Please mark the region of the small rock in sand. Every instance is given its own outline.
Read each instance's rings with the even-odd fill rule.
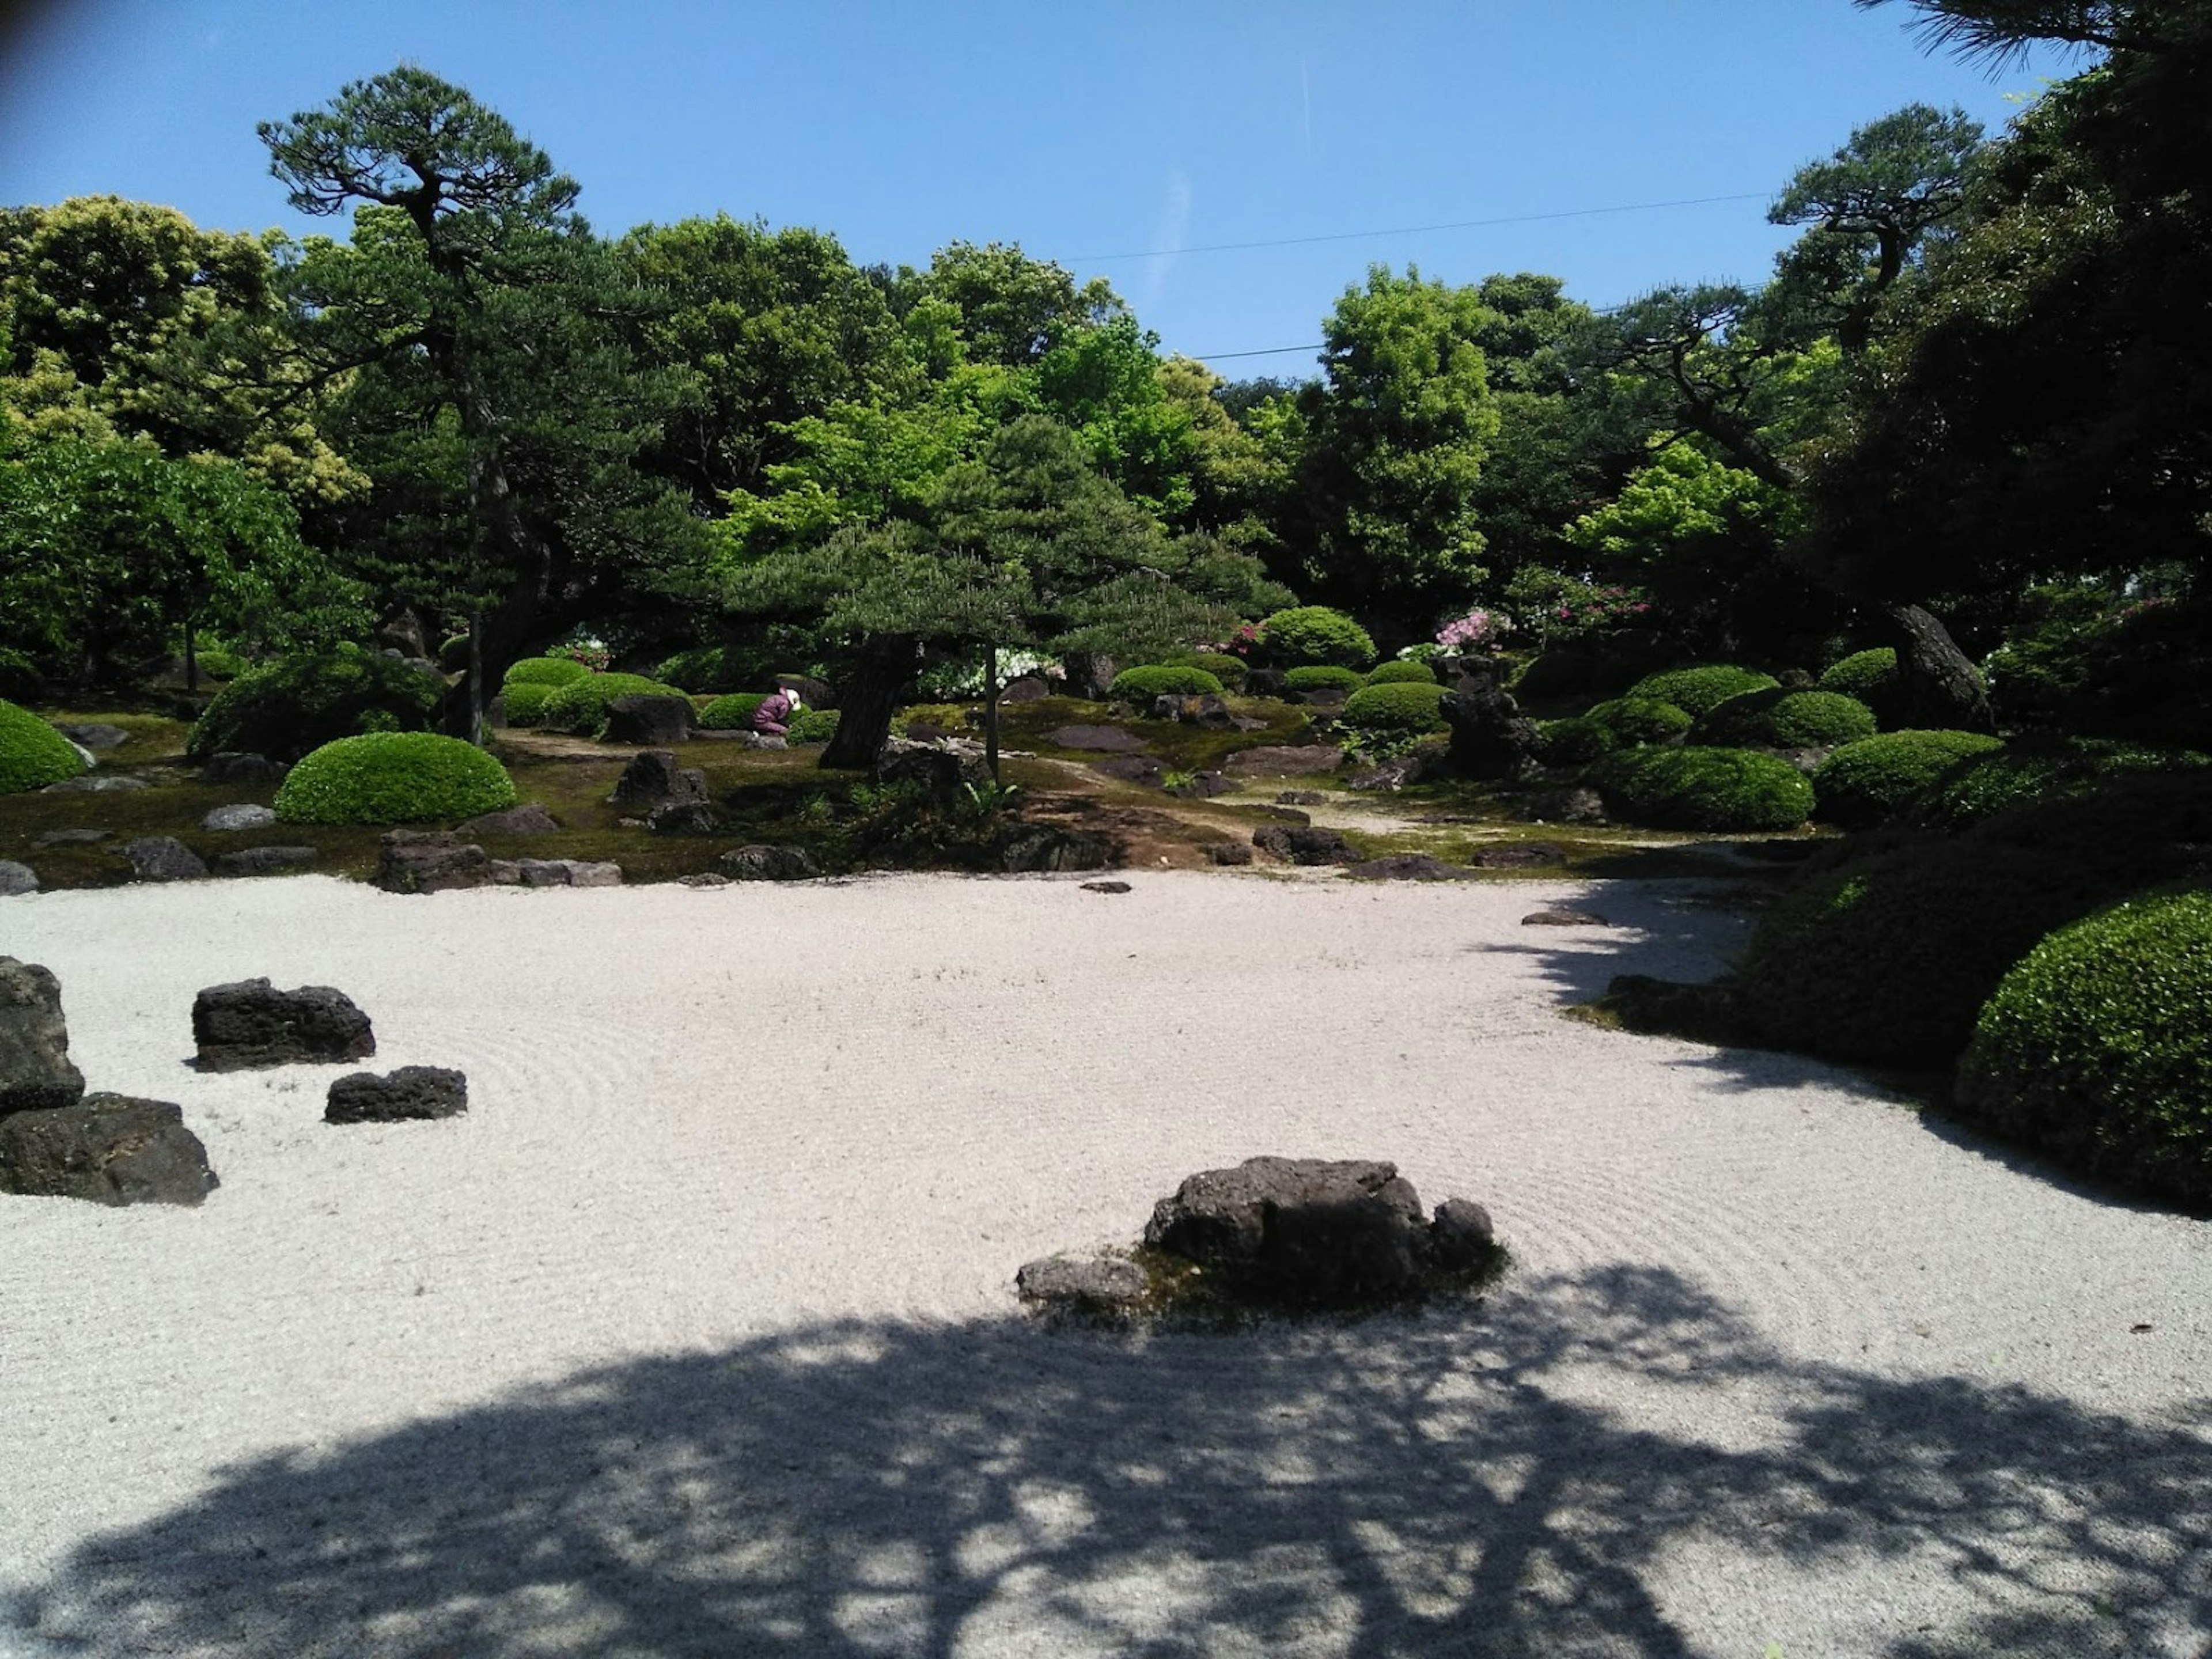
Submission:
[[[333,1124],[433,1120],[463,1115],[467,1111],[466,1076],[459,1070],[423,1066],[402,1066],[385,1076],[362,1071],[340,1078],[329,1085],[324,1121]]]
[[[277,822],[277,814],[270,806],[253,804],[234,804],[217,807],[208,812],[202,820],[202,828],[212,831],[240,831],[265,828]]]

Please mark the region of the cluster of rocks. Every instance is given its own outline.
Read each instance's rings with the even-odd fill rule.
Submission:
[[[453,831],[402,830],[389,831],[380,839],[378,870],[373,883],[386,891],[402,894],[424,894],[494,885],[599,887],[621,885],[623,873],[617,862],[576,860],[494,860],[481,846]]]
[[[1017,1273],[1016,1289],[1023,1303],[1038,1314],[1115,1322],[1176,1310],[1175,1303],[1215,1311],[1352,1310],[1413,1304],[1431,1295],[1477,1285],[1501,1267],[1505,1258],[1487,1211],[1466,1199],[1449,1199],[1428,1215],[1413,1188],[1391,1163],[1261,1158],[1191,1176],[1157,1204],[1143,1234],[1144,1260],[1122,1252],[1054,1257],[1026,1264]]]
[[[369,1058],[377,1049],[370,1018],[343,993],[330,987],[309,986],[279,991],[265,976],[204,988],[195,998],[191,1018],[198,1068],[218,1073],[297,1064],[343,1063]],[[368,1072],[352,1073],[332,1082],[327,1094],[324,1121],[332,1124],[441,1119],[465,1113],[467,1101],[465,1076],[458,1070],[410,1065],[382,1076]]]

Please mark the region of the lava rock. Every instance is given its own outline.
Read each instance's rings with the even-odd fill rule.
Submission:
[[[1567,861],[1565,849],[1545,843],[1529,842],[1489,848],[1477,854],[1473,862],[1480,867],[1488,869],[1537,867],[1560,864]]]
[[[369,1018],[343,993],[328,987],[310,986],[280,992],[264,977],[205,988],[196,996],[191,1018],[199,1070],[225,1072],[299,1063],[312,1064],[357,1060],[374,1054],[375,1043]]]
[[[1245,695],[1255,697],[1283,697],[1287,691],[1287,681],[1285,670],[1255,668],[1248,670],[1243,686]]]
[[[251,751],[222,751],[210,757],[202,768],[202,779],[206,782],[250,786],[276,783],[282,780],[289,769],[283,764]]]
[[[55,730],[80,747],[97,752],[105,752],[120,746],[129,739],[130,733],[125,729],[109,723],[76,722],[56,722]]]
[[[1167,793],[1180,799],[1211,799],[1236,792],[1240,786],[1220,770],[1199,772],[1169,788]]]
[[[1044,742],[1060,748],[1111,754],[1135,755],[1146,752],[1147,746],[1142,738],[1117,726],[1080,724],[1057,728],[1045,735]]]
[[[1255,775],[1293,776],[1335,771],[1346,758],[1340,748],[1330,744],[1263,745],[1241,750],[1227,757],[1224,769],[1231,773]]]
[[[605,738],[611,743],[659,744],[688,740],[695,721],[695,710],[688,697],[661,694],[635,694],[615,698],[608,704]]]
[[[0,1121],[0,1193],[73,1198],[112,1206],[157,1203],[198,1206],[219,1183],[200,1139],[183,1126],[181,1109],[173,1103],[98,1092],[76,1104],[53,1109],[16,1113]]]
[[[1292,789],[1279,792],[1274,798],[1274,805],[1300,807],[1328,804],[1330,798],[1327,792],[1308,789]]]
[[[1449,1272],[1476,1272],[1492,1264],[1498,1249],[1492,1219],[1486,1208],[1468,1200],[1454,1198],[1437,1206],[1430,1231],[1431,1249],[1437,1265]]]
[[[1496,659],[1471,656],[1458,662],[1458,678],[1438,708],[1451,730],[1448,763],[1458,776],[1498,781],[1518,777],[1532,769],[1540,734],[1536,724],[1521,714],[1516,702],[1504,688],[1504,668]]]
[[[112,832],[100,829],[81,828],[55,830],[40,833],[33,842],[35,848],[45,848],[55,846],[94,844],[111,839]]]
[[[1136,1262],[1119,1256],[1100,1255],[1088,1258],[1056,1256],[1025,1263],[1016,1273],[1017,1296],[1032,1312],[1048,1317],[1071,1317],[1081,1320],[1119,1320],[1135,1310],[1143,1302],[1148,1289],[1145,1273]]]
[[[1151,785],[1158,785],[1164,775],[1163,764],[1152,757],[1139,755],[1121,755],[1089,763],[1091,769],[1103,775],[1125,781]]]
[[[1331,830],[1291,824],[1267,825],[1254,831],[1251,838],[1254,847],[1302,866],[1352,863],[1357,856],[1340,834]]]
[[[1425,854],[1394,854],[1349,866],[1343,873],[1349,878],[1370,880],[1457,881],[1474,878],[1474,872],[1466,867],[1452,865]]]
[[[1250,866],[1255,860],[1252,848],[1243,843],[1227,842],[1207,844],[1202,850],[1210,861],[1218,866]]]
[[[1111,880],[1100,880],[1081,884],[1083,890],[1109,895],[1127,894],[1132,890],[1131,884],[1125,881]]]
[[[0,955],[0,1116],[27,1110],[52,1109],[74,1105],[84,1093],[83,1076],[68,1057],[68,1037],[58,978],[46,967]]]
[[[788,747],[787,738],[782,735],[750,731],[738,733],[740,740],[749,748],[763,750],[786,750]]]
[[[1592,912],[1561,908],[1541,910],[1529,914],[1522,919],[1522,926],[1553,927],[1607,927],[1611,925],[1605,917]]]
[[[319,855],[317,848],[305,845],[271,845],[233,850],[217,855],[211,866],[213,874],[225,878],[252,878],[301,869],[313,863]]]
[[[533,836],[559,832],[560,825],[544,805],[533,801],[512,807],[483,814],[462,823],[457,829],[459,834],[489,836]]]
[[[781,881],[815,878],[820,872],[811,854],[802,846],[755,844],[726,852],[715,862],[729,879],[739,881]]]
[[[481,846],[463,842],[450,831],[390,830],[380,839],[380,864],[373,884],[387,891],[401,894],[421,894],[469,889],[493,884],[495,877],[491,861]]]
[[[21,896],[36,892],[39,889],[38,877],[31,866],[16,861],[0,860],[0,897]]]
[[[688,874],[677,878],[678,884],[690,888],[706,890],[725,888],[732,884],[731,877],[709,871]]]
[[[1143,1236],[1147,1245],[1200,1264],[1237,1294],[1263,1301],[1337,1306],[1401,1297],[1418,1291],[1430,1249],[1428,1228],[1417,1193],[1390,1163],[1261,1158],[1191,1176],[1157,1206]]]
[[[1435,765],[1435,751],[1421,750],[1386,760],[1355,774],[1345,781],[1346,788],[1365,792],[1394,793],[1429,775]]]
[[[145,780],[128,775],[80,775],[46,786],[43,793],[114,793],[141,791],[150,787]]]
[[[458,1070],[423,1066],[402,1066],[384,1076],[367,1072],[353,1073],[334,1080],[328,1090],[324,1121],[333,1124],[434,1120],[463,1115],[468,1110],[465,1074]]]
[[[1012,838],[1003,848],[1000,860],[1001,869],[1013,873],[1095,870],[1108,867],[1114,862],[1114,846],[1106,837],[1094,833],[1049,825],[1031,826]]]
[[[965,786],[984,788],[993,782],[984,746],[965,738],[949,738],[931,744],[894,737],[887,740],[875,757],[872,775],[878,785],[921,784],[933,801],[947,805],[959,799]]]
[[[1155,698],[1151,711],[1152,718],[1198,726],[1204,729],[1220,730],[1234,729],[1234,718],[1221,694],[1212,693],[1188,695],[1164,695]]]
[[[617,886],[623,884],[623,873],[619,864],[575,860],[514,860],[519,884],[529,887],[589,887]]]
[[[209,873],[208,866],[200,858],[173,836],[139,837],[125,843],[122,852],[131,863],[135,880],[161,883],[204,878]]]
[[[1528,805],[1531,817],[1540,822],[1584,824],[1603,824],[1608,821],[1602,798],[1595,789],[1578,786],[1546,791],[1532,797]]]
[[[253,804],[234,804],[217,807],[207,813],[201,821],[201,828],[212,831],[242,831],[265,828],[277,823],[277,815],[270,806]]]
[[[1000,689],[1001,702],[1018,703],[1038,701],[1051,696],[1051,688],[1043,678],[1034,676],[1021,676],[1007,681]]]
[[[648,807],[664,803],[704,804],[708,799],[703,771],[679,767],[672,750],[657,749],[641,751],[631,758],[617,781],[611,799],[615,805]]]

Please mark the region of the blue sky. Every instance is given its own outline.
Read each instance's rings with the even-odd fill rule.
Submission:
[[[1304,374],[1310,357],[1225,356],[1310,342],[1334,298],[1376,260],[1464,283],[1496,270],[1544,270],[1601,306],[1668,280],[1759,279],[1788,234],[1764,223],[1765,195],[1860,125],[1906,102],[1958,103],[1995,129],[2065,59],[2041,59],[1997,77],[1920,50],[1902,4],[1863,13],[1843,0],[1129,0],[1125,3],[738,3],[538,0],[51,0],[20,16],[0,48],[0,204],[105,191],[171,204],[210,227],[303,229],[268,173],[254,123],[324,102],[343,83],[410,59],[463,85],[506,115],[584,185],[582,208],[602,232],[718,211],[833,231],[859,260],[918,264],[949,240],[1006,240],[1114,282],[1169,349],[1214,357],[1226,374]],[[1749,194],[1756,199],[1233,252],[1115,254]]]

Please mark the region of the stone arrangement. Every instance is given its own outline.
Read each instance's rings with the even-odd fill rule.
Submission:
[[[369,1018],[343,993],[329,987],[311,986],[280,992],[264,977],[207,988],[197,994],[191,1016],[198,1067],[203,1071],[226,1072],[300,1063],[330,1063],[362,1060],[375,1054],[375,1042]]]

